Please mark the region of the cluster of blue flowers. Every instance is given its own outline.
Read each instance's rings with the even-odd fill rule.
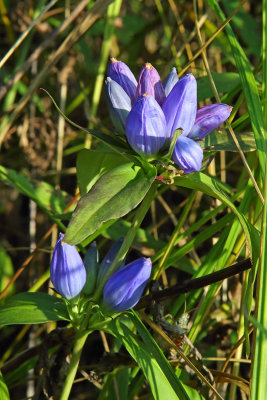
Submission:
[[[126,64],[113,58],[109,65],[106,83],[108,106],[112,121],[118,133],[126,136],[131,147],[140,155],[152,156],[159,152],[166,143],[170,142],[176,129],[182,129],[182,133],[177,139],[172,156],[173,160],[186,174],[200,170],[203,158],[203,150],[197,141],[201,140],[209,133],[216,128],[229,117],[232,107],[225,104],[216,104],[205,106],[197,110],[197,85],[196,80],[192,74],[186,75],[179,80],[175,67],[162,83],[158,72],[150,63],[146,63],[141,71],[138,82],[129,68]]]
[[[69,245],[63,241],[64,235],[60,233],[59,238],[54,249],[50,271],[51,280],[57,292],[69,301],[74,298],[82,292],[87,295],[91,295],[99,284],[113,261],[121,245],[121,241],[116,242],[108,252],[100,265],[98,263],[98,252],[94,243],[90,247],[83,261],[75,246]],[[135,306],[141,297],[152,270],[151,259],[142,257],[125,266],[123,262],[120,266],[118,271],[111,275],[105,284],[103,291],[103,303],[106,308],[113,312],[120,312],[125,311]]]

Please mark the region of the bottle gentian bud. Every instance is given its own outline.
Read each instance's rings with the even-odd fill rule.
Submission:
[[[107,281],[104,287],[103,294],[103,301],[105,306],[109,309],[115,312],[120,312],[125,311],[135,306],[140,299],[151,273],[152,266],[150,258],[139,258],[113,274]]]
[[[167,138],[166,121],[161,108],[152,95],[144,94],[136,101],[126,120],[126,135],[129,143],[136,152],[141,154],[152,155],[158,152],[164,144]]]
[[[177,82],[167,97],[162,106],[163,111],[167,122],[167,127],[168,135],[172,136],[175,130],[179,129],[183,129],[182,135],[187,136],[190,131],[193,127],[196,116],[197,104],[197,87],[196,80],[192,74],[186,75]]]
[[[176,164],[183,170],[185,174],[198,171],[200,171],[203,158],[203,151],[199,144],[193,140],[187,137],[180,135],[177,140],[173,153],[172,157]]]
[[[111,61],[108,67],[108,76],[113,80],[117,82],[124,90],[128,95],[133,103],[134,103],[136,98],[135,99],[136,94],[137,82],[133,74],[128,66],[124,63],[115,59],[116,58],[111,58]]]
[[[61,294],[64,297],[69,300],[77,296],[82,290],[85,284],[86,280],[86,272],[85,267],[81,258],[75,246],[69,245],[66,243],[62,243],[64,236],[61,232],[59,238],[54,249],[50,270],[51,280],[57,292]]]
[[[116,256],[122,244],[123,240],[123,238],[120,238],[118,241],[113,244],[105,256],[100,265],[97,280],[97,286],[100,284],[104,276],[105,275]],[[121,268],[124,264],[124,260],[123,260],[119,268]]]
[[[84,285],[82,292],[88,295],[92,294],[95,288],[98,270],[98,250],[95,242],[93,242],[90,246],[86,253],[84,260],[83,259],[86,271],[86,280],[85,287]]]
[[[163,103],[166,97],[165,94],[160,78],[160,77],[157,71],[150,63],[146,63],[144,67],[142,69],[140,73],[139,80],[136,93],[136,99],[145,93],[147,93],[153,96],[159,104],[160,106]]]
[[[110,114],[111,119],[118,133],[125,135],[125,122],[131,108],[131,99],[119,84],[115,81],[108,77],[106,80],[106,88],[108,109]]]
[[[226,104],[222,104],[214,104],[203,107],[197,110],[196,117],[194,124],[188,136],[189,138],[197,137],[200,139],[202,139],[213,130],[223,123],[229,116],[232,110],[232,107]]]
[[[171,72],[168,74],[163,83],[163,87],[165,92],[165,94],[167,97],[175,85],[178,81],[179,80],[176,68],[174,67],[173,67]]]

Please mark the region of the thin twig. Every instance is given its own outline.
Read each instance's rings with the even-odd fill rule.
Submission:
[[[207,275],[194,279],[188,280],[181,284],[178,284],[166,289],[160,291],[155,293],[151,293],[141,298],[139,302],[135,307],[135,309],[140,309],[145,307],[149,305],[153,301],[162,301],[171,297],[177,297],[178,295],[193,291],[193,290],[200,289],[204,287],[223,280],[227,278],[231,277],[244,271],[251,268],[252,266],[250,259],[246,259],[231,266]]]

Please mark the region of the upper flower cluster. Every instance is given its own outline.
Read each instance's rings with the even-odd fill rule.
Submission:
[[[146,63],[141,71],[138,82],[127,65],[112,58],[108,68],[108,77],[106,81],[108,105],[111,118],[118,133],[125,134],[130,145],[137,153],[151,156],[159,152],[166,142],[170,141],[177,129],[182,129],[182,133],[177,139],[172,156],[176,164],[186,173],[200,170],[204,152],[196,140],[200,140],[217,127],[229,117],[232,107],[225,104],[215,104],[206,106],[197,110],[197,85],[196,80],[192,74],[186,75],[179,80],[175,67],[162,83],[158,72],[150,63]]]
[[[88,295],[92,294],[97,286],[99,285],[113,261],[122,243],[121,240],[115,243],[108,252],[99,266],[98,264],[98,252],[95,243],[90,246],[84,259],[82,260],[75,246],[69,245],[63,242],[64,236],[61,232],[53,253],[50,271],[51,280],[57,292],[69,301],[74,298],[82,292]],[[125,266],[123,261],[118,271],[111,275],[105,284],[103,292],[103,303],[107,309],[117,312],[125,311],[135,306],[141,297],[148,280],[150,276],[152,267],[150,259],[142,257]]]

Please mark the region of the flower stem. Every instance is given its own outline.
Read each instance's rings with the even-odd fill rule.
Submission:
[[[126,255],[130,247],[141,224],[150,206],[153,199],[154,199],[157,187],[157,185],[154,181],[143,200],[140,206],[137,210],[133,221],[130,228],[127,233],[121,246],[121,247],[112,263],[100,284],[95,294],[94,298],[98,303],[100,296],[101,298],[103,288],[108,278],[115,272],[122,261]]]
[[[81,330],[77,330],[76,332],[73,350],[66,378],[64,384],[60,399],[61,400],[68,400],[72,387],[78,367],[82,350],[84,346],[85,342],[90,331]]]

